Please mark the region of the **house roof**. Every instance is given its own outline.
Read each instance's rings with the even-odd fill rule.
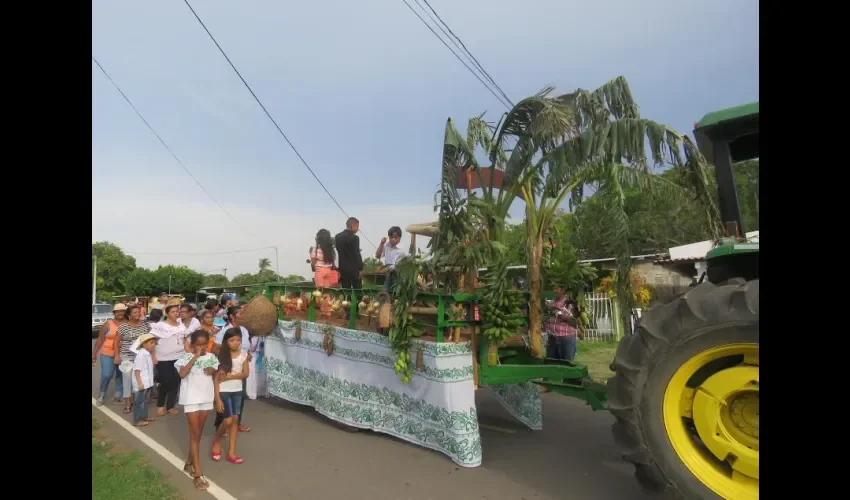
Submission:
[[[671,262],[697,262],[705,260],[705,256],[714,246],[714,240],[705,240],[703,241],[669,248],[669,253],[664,258],[656,260],[655,263],[661,264]],[[746,237],[748,241],[755,242],[759,242],[759,231],[746,232]]]

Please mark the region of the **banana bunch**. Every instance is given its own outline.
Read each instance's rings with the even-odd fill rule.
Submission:
[[[520,306],[525,302],[522,293],[508,291],[505,287],[509,282],[507,275],[507,262],[503,260],[490,268],[490,272],[483,280],[484,289],[480,306],[482,329],[483,334],[497,346],[507,338],[515,334],[517,329],[522,323],[519,318],[521,314]]]
[[[412,376],[411,361],[411,357],[408,351],[405,351],[398,353],[398,358],[394,365],[394,369],[397,375],[401,376],[401,381],[405,384],[409,383]]]
[[[483,334],[493,343],[497,345],[509,337],[516,334],[518,328],[523,324],[519,317],[521,313],[520,307],[523,301],[522,295],[514,294],[502,294],[501,297],[493,301],[487,301],[481,307],[481,313]]]
[[[579,318],[580,325],[586,328],[593,328],[592,320],[589,314],[585,296],[584,294],[580,294],[578,298],[578,303],[580,311]]]

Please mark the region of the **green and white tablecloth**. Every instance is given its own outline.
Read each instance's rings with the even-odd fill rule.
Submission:
[[[419,348],[423,350],[425,367],[420,371],[414,370],[414,375],[409,384],[403,385],[393,368],[395,358],[387,338],[380,334],[336,327],[303,321],[280,321],[279,326],[265,341],[267,388],[270,394],[292,402],[311,406],[327,417],[348,425],[383,432],[415,444],[442,452],[459,465],[466,467],[475,467],[481,464],[482,452],[476,408],[470,343],[436,343],[412,340],[411,356],[414,361]],[[509,412],[532,429],[542,429],[542,412],[539,393],[533,384],[495,386],[491,388]],[[335,347],[332,355],[328,357],[322,345],[327,329],[332,329]],[[301,339],[296,341],[296,327],[301,324]]]

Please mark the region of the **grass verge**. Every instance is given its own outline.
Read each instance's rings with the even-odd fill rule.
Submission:
[[[142,454],[135,450],[126,452],[116,449],[116,444],[104,436],[101,431],[102,424],[93,417],[92,422],[92,500],[177,500],[182,498],[177,489],[167,482],[164,475],[148,463]]]
[[[587,366],[590,375],[593,380],[604,383],[613,375],[609,367],[613,360],[618,343],[616,342],[595,342],[578,340],[575,362]]]

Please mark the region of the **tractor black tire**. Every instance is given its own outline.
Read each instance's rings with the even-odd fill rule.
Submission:
[[[622,450],[624,459],[634,465],[636,478],[644,490],[651,493],[662,493],[681,499],[716,499],[721,498],[693,475],[675,452],[666,431],[662,406],[666,388],[673,374],[691,357],[713,347],[728,344],[759,342],[759,280],[747,282],[741,279],[733,279],[723,284],[703,283],[671,302],[648,311],[642,318],[635,334],[625,337],[618,347],[612,368],[616,373],[607,383],[609,409],[616,419],[612,429],[615,441]]]

